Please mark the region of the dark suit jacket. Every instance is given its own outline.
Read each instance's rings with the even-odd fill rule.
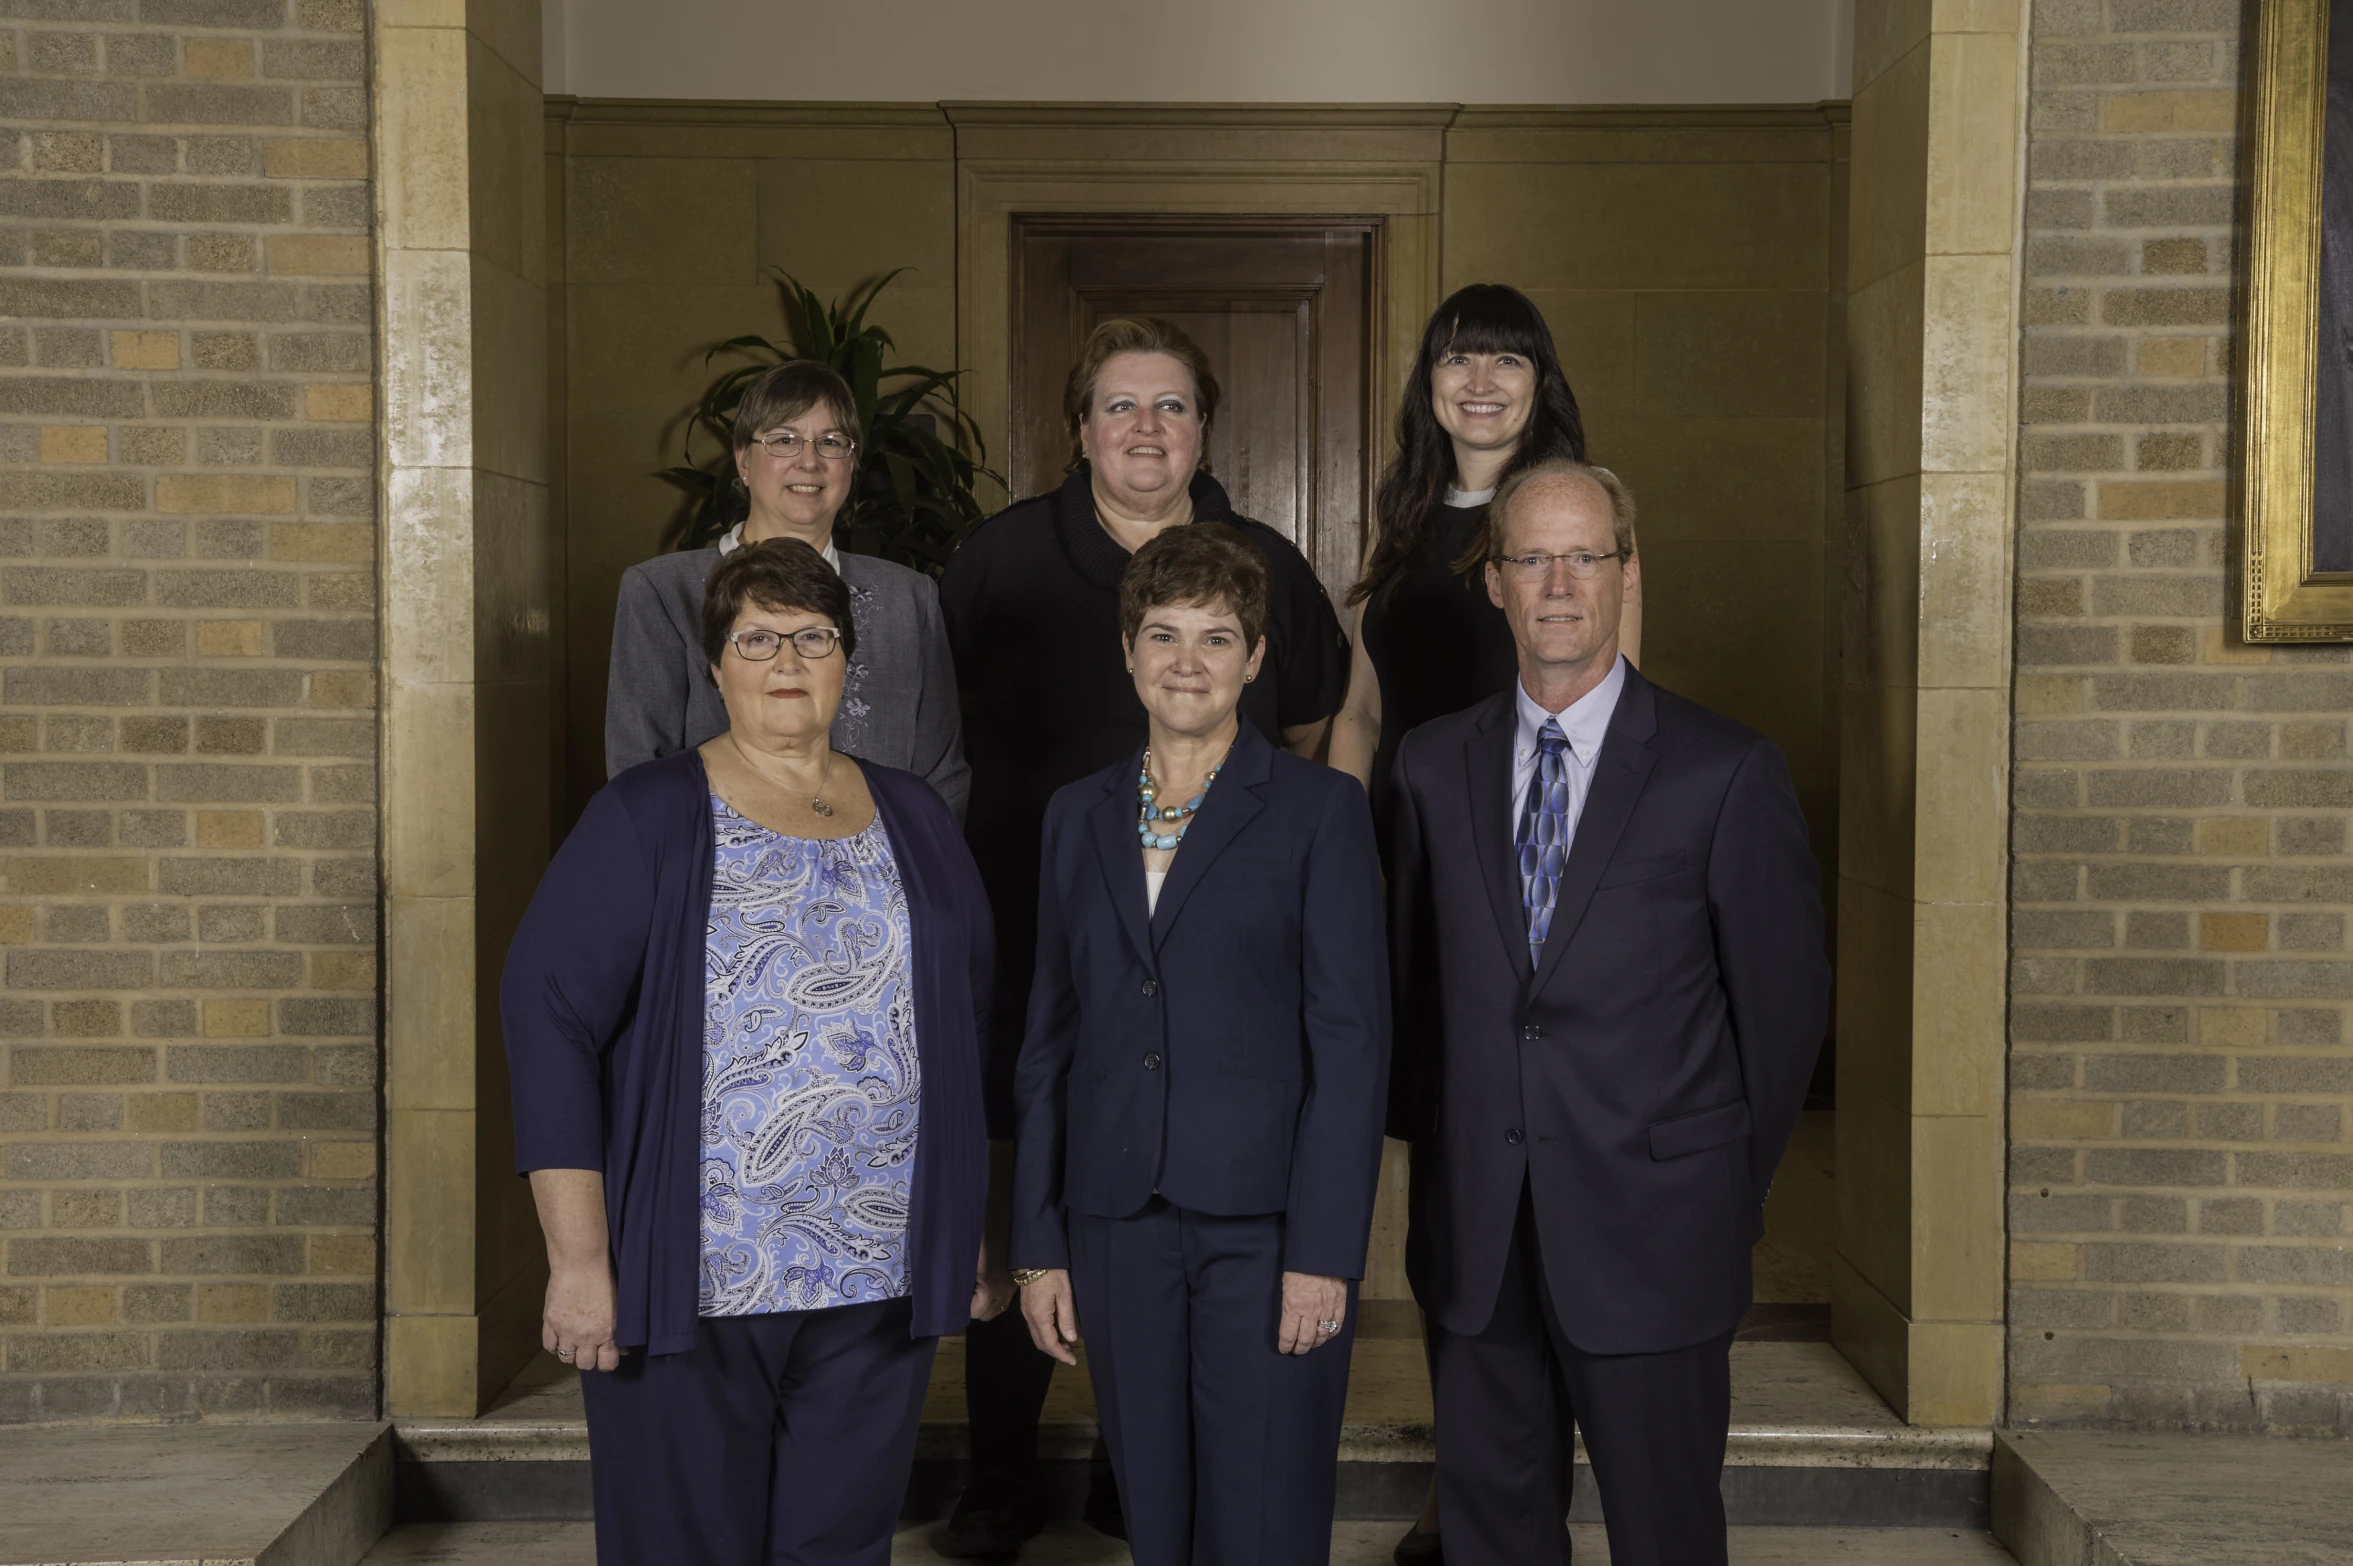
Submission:
[[[1246,722],[1221,773],[1189,827],[1150,919],[1135,817],[1139,755],[1055,793],[1045,817],[1036,965],[1025,1044],[1017,1066],[1018,1154],[1012,1260],[1019,1267],[1067,1267],[1066,1210],[1115,1219],[1135,1215],[1157,1194],[1177,1206],[1215,1215],[1285,1215],[1284,1268],[1333,1277],[1362,1275],[1381,1151],[1390,1033],[1379,871],[1368,804],[1349,777],[1279,751]]]
[[[1590,1354],[1664,1353],[1732,1332],[1750,1300],[1750,1258],[1765,1193],[1795,1125],[1825,1028],[1828,988],[1817,866],[1784,760],[1771,741],[1628,673],[1569,853],[1542,963],[1532,974],[1509,801],[1515,716],[1512,692],[1415,729],[1401,744],[1394,773],[1391,904],[1399,1047],[1390,1132],[1416,1142],[1408,1263],[1418,1302],[1451,1333],[1479,1333],[1494,1308],[1524,1184],[1530,1189],[1547,1279],[1567,1338]]]

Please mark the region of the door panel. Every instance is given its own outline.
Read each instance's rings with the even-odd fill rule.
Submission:
[[[1376,223],[1238,224],[1234,218],[1015,218],[1014,389],[1008,472],[1015,495],[1038,494],[1059,484],[1072,454],[1061,395],[1084,335],[1106,317],[1149,314],[1170,318],[1198,342],[1216,370],[1224,396],[1204,464],[1225,485],[1239,511],[1282,532],[1301,548],[1336,599],[1353,580],[1362,556],[1370,489],[1368,346]]]

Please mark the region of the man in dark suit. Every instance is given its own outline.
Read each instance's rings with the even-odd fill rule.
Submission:
[[[1390,1132],[1414,1142],[1408,1272],[1430,1328],[1445,1555],[1451,1566],[1566,1566],[1572,1420],[1583,1431],[1617,1566],[1722,1566],[1727,1542],[1719,1485],[1729,1417],[1729,1343],[1751,1294],[1750,1256],[1769,1183],[1795,1124],[1824,1030],[1828,988],[1816,865],[1783,757],[1769,740],[1649,683],[1618,655],[1619,616],[1637,590],[1632,498],[1607,471],[1557,459],[1507,479],[1491,505],[1487,590],[1511,623],[1520,669],[1514,688],[1409,734],[1395,761],[1391,903],[1397,1015]]]

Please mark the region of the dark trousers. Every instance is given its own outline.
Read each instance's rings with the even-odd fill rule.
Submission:
[[[1469,1337],[1430,1327],[1441,1527],[1448,1566],[1567,1566],[1573,1429],[1582,1429],[1605,1520],[1613,1566],[1726,1566],[1726,1533],[1720,1486],[1730,1411],[1729,1336],[1690,1348],[1651,1355],[1610,1356],[1582,1353],[1562,1334],[1540,1263],[1532,1214],[1526,1195],[1494,1315],[1483,1333]]]
[[[1135,1566],[1303,1566],[1328,1560],[1335,1498],[1337,1450],[1354,1335],[1355,1286],[1350,1284],[1347,1323],[1332,1341],[1301,1357],[1278,1350],[1283,1224],[1281,1216],[1221,1217],[1194,1213],[1158,1200],[1126,1220],[1069,1216],[1073,1286],[1090,1376],[1124,1507]]]
[[[970,1436],[971,1476],[1010,1476],[1035,1481],[1040,1420],[1056,1361],[1035,1347],[1018,1303],[990,1322],[973,1321],[966,1334],[966,1403]]]
[[[910,1337],[911,1305],[905,1299],[814,1311],[702,1319],[692,1351],[655,1357],[632,1352],[615,1372],[582,1375],[590,1445],[599,1566],[888,1566],[895,1526],[902,1509],[937,1339]]]

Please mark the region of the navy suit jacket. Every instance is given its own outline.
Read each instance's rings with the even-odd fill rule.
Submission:
[[[1525,1186],[1560,1327],[1579,1350],[1608,1355],[1666,1352],[1732,1333],[1751,1298],[1750,1258],[1768,1185],[1794,1129],[1824,1032],[1829,994],[1817,865],[1784,759],[1771,741],[1628,672],[1569,851],[1542,960],[1531,965],[1509,799],[1516,712],[1510,691],[1410,732],[1394,766],[1391,904],[1399,1042],[1390,1131],[1415,1143],[1407,1268],[1419,1302],[1450,1333],[1478,1334],[1492,1316]]]
[[[1176,1206],[1219,1216],[1283,1214],[1285,1270],[1353,1279],[1363,1271],[1382,1146],[1389,1034],[1380,876],[1369,805],[1348,776],[1279,751],[1246,722],[1173,860],[1156,909],[1149,917],[1135,809],[1140,755],[1057,792],[1045,816],[1035,978],[1017,1078],[1018,1148],[1012,1259],[1020,1267],[1067,1267],[1066,1211],[1111,1218],[1134,1216],[1157,1194]]]
[[[706,947],[714,853],[709,784],[699,752],[691,747],[625,770],[598,793],[549,865],[510,945],[500,992],[519,1174],[543,1167],[601,1170],[617,1289],[617,1343],[658,1355],[687,1351],[695,1344],[700,1268],[700,1174]],[[967,1325],[988,1181],[983,1078],[994,967],[991,917],[978,874],[949,806],[915,773],[859,761],[906,889],[921,1087],[909,1239],[916,1337],[960,1332]]]

